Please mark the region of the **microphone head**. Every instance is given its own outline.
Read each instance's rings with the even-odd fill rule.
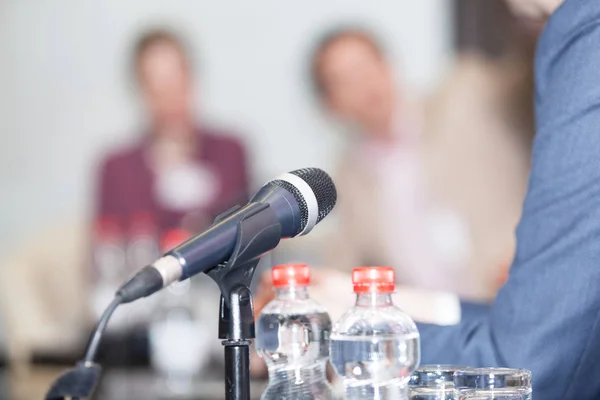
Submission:
[[[300,229],[297,235],[304,235],[311,231],[318,222],[328,215],[335,205],[337,200],[337,191],[332,179],[326,172],[318,168],[303,168],[283,174],[273,180],[270,183],[280,187],[291,193],[294,197],[300,209],[301,224]]]

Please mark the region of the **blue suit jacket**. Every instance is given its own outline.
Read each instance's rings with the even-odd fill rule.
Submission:
[[[600,399],[600,0],[567,0],[549,20],[538,46],[536,62],[536,102],[537,134],[534,145],[532,169],[521,221],[517,229],[517,254],[508,279],[490,309],[467,313],[459,325],[449,327],[420,325],[422,344],[422,364],[443,363],[476,366],[500,366],[528,368],[533,372],[534,398],[545,400]]]

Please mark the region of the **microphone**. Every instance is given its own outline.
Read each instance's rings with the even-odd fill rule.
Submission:
[[[250,212],[258,215],[259,224],[265,229],[273,227],[273,221],[277,221],[280,227],[280,238],[290,238],[307,234],[333,209],[337,199],[337,192],[331,177],[319,168],[304,168],[280,175],[263,186],[253,197],[247,205],[230,210],[223,218],[219,219],[208,228],[170,251],[150,265],[143,268],[116,292],[124,304],[152,294],[176,281],[186,279],[199,273],[208,271],[229,259],[236,243],[238,223]],[[266,251],[276,247],[276,243]]]

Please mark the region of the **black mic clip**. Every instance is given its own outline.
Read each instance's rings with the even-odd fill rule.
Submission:
[[[82,399],[91,397],[99,380],[101,372],[101,368],[98,364],[82,361],[77,364],[75,368],[70,369],[58,377],[49,390],[46,395],[45,400],[56,400],[75,399],[77,398]]]
[[[281,237],[281,226],[274,212],[263,212],[270,205],[265,203],[250,209],[238,223],[236,244],[229,260],[206,272],[217,284],[221,292],[219,319],[219,337],[222,341],[225,353],[226,399],[250,399],[249,354],[250,339],[255,339],[255,328],[254,311],[250,286],[255,270],[261,258],[255,254],[263,254],[276,247]],[[237,211],[241,207],[237,206],[215,218],[216,223]],[[272,222],[265,227],[265,218],[270,218]]]

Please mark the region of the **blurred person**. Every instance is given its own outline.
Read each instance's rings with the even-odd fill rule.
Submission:
[[[136,214],[143,212],[149,214],[161,232],[183,227],[193,231],[208,225],[218,213],[239,202],[246,203],[248,195],[246,152],[241,142],[223,131],[210,128],[198,122],[194,108],[194,84],[191,60],[182,41],[173,33],[163,30],[155,30],[143,34],[136,44],[133,53],[133,71],[138,84],[140,97],[147,115],[147,123],[139,140],[133,145],[110,154],[102,164],[100,174],[97,215],[117,218],[120,224],[129,224]]]
[[[208,127],[196,117],[194,99],[194,81],[192,60],[183,41],[170,31],[158,29],[144,33],[135,44],[132,57],[133,71],[146,117],[140,138],[133,144],[109,154],[101,164],[92,251],[94,264],[92,279],[94,287],[91,303],[98,317],[110,301],[116,289],[134,271],[158,257],[160,243],[174,231],[195,232],[207,227],[218,214],[239,203],[244,204],[248,199],[248,174],[246,162],[246,152],[242,143],[227,132]],[[123,312],[116,316],[111,326],[115,331],[112,343],[110,335],[101,348],[99,357],[105,362],[148,364],[147,326],[154,314],[152,305],[156,298],[143,302],[145,309],[139,308],[130,314]]]
[[[411,286],[453,291],[457,289],[456,269],[462,267],[462,254],[447,254],[433,236],[435,230],[450,229],[457,238],[463,235],[461,221],[441,210],[431,197],[427,181],[423,155],[424,137],[422,111],[418,105],[410,101],[405,89],[396,81],[394,71],[381,46],[371,34],[358,28],[342,28],[327,33],[318,41],[310,61],[313,83],[322,104],[354,134],[350,139],[350,146],[338,167],[336,178],[340,198],[338,213],[340,228],[327,265],[334,265],[347,272],[357,265],[390,264],[397,269],[400,282]]]
[[[538,10],[536,17],[551,15],[544,29],[537,48],[535,68],[535,105],[536,127],[531,173],[522,215],[517,231],[517,252],[506,282],[490,308],[463,319],[458,325],[449,327],[420,324],[423,363],[448,363],[458,365],[512,367],[526,368],[532,371],[534,397],[552,400],[595,399],[600,397],[600,365],[597,361],[600,354],[600,271],[598,267],[600,231],[598,184],[600,180],[600,164],[597,156],[600,91],[600,71],[598,67],[600,36],[600,3],[581,0],[567,0],[558,8],[559,3],[534,0],[521,0],[529,18],[528,9]]]
[[[447,106],[463,107],[460,112],[469,112],[471,106],[479,104],[476,99],[494,95],[473,87],[473,103],[454,104],[454,93],[439,101],[414,102],[394,78],[393,69],[382,48],[372,36],[363,30],[351,28],[329,32],[319,41],[311,59],[313,82],[323,104],[355,134],[350,138],[351,145],[340,163],[336,181],[340,195],[338,214],[340,224],[327,265],[334,265],[345,272],[358,265],[394,265],[401,284],[417,288],[456,293],[462,298],[473,301],[492,301],[497,289],[495,277],[510,260],[513,252],[512,236],[520,211],[527,171],[527,146],[504,145],[514,134],[509,123],[502,124],[503,115],[493,121],[495,103],[479,119],[501,128],[484,130],[454,123]],[[480,153],[482,149],[495,151],[496,157],[486,158]],[[448,92],[467,91],[458,81]],[[507,183],[499,186],[489,185],[493,181]],[[436,103],[437,109],[429,105]]]

